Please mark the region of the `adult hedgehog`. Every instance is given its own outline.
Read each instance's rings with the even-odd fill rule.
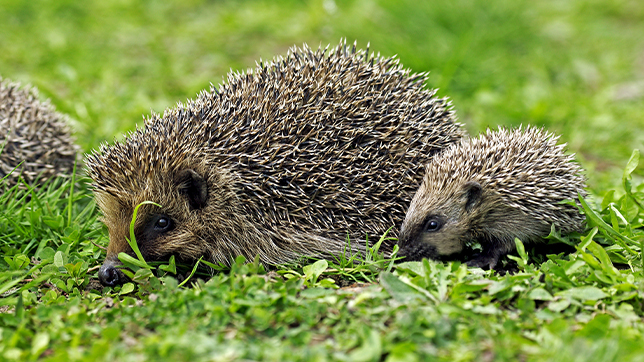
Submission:
[[[47,101],[43,102],[39,100],[37,88],[22,87],[18,84],[0,77],[0,179],[5,178],[9,185],[15,184],[21,176],[27,183],[33,184],[37,180],[42,182],[52,177],[71,174],[79,149],[71,136],[64,116],[56,112],[54,107]]]
[[[87,164],[110,237],[106,260],[99,271],[99,280],[110,287],[124,278],[115,268],[118,252],[132,252],[126,241],[133,210],[142,201],[153,201],[162,206],[143,205],[135,224],[136,239],[144,258],[155,260],[174,255],[181,260],[193,260],[202,256],[209,261],[228,264],[238,254],[250,259],[258,255],[264,264],[291,262],[301,256],[328,256],[344,253],[347,234],[354,243],[354,250],[363,244],[365,234],[376,237],[403,220],[404,209],[423,176],[421,167],[437,152],[460,139],[463,133],[447,100],[434,97],[435,91],[424,89],[425,74],[410,74],[394,58],[369,57],[368,51],[357,51],[342,43],[332,51],[292,48],[285,58],[279,57],[266,64],[260,62],[254,72],[228,74],[228,83],[199,94],[197,98],[146,120],[145,127],[129,134],[122,143],[102,147],[88,158]]]
[[[564,154],[564,145],[557,145],[558,136],[534,127],[527,127],[523,129],[490,131],[476,138],[466,139],[449,147],[427,165],[423,182],[412,201],[401,229],[399,256],[405,256],[409,260],[419,260],[425,257],[435,259],[453,259],[463,253],[468,242],[479,241],[483,249],[482,253],[467,263],[472,266],[494,268],[502,256],[515,249],[514,239],[518,238],[525,243],[540,241],[551,232],[551,224],[564,233],[583,231],[585,218],[576,207],[562,202],[566,200],[576,200],[579,194],[585,195],[585,178],[579,165],[574,161],[574,156]]]

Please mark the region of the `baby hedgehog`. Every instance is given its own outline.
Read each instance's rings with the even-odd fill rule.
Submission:
[[[583,230],[585,218],[576,207],[563,203],[564,200],[577,200],[578,193],[584,195],[585,179],[579,165],[573,161],[573,155],[564,154],[564,145],[556,145],[559,137],[533,126],[523,129],[490,131],[477,138],[462,140],[431,160],[427,166],[422,184],[413,198],[401,229],[399,244],[401,256],[405,256],[407,260],[419,260],[425,257],[433,259],[453,259],[463,252],[468,242],[478,241],[483,248],[481,255],[469,261],[468,265],[486,268],[494,268],[501,257],[515,249],[514,239],[518,238],[525,243],[535,242],[548,235],[552,224],[565,233]]]
[[[367,51],[355,51],[342,43],[333,50],[292,49],[285,58],[279,57],[268,63],[260,63],[254,71],[229,75],[227,84],[198,95],[197,99],[147,119],[144,127],[111,146],[104,145],[86,160],[89,174],[94,181],[95,195],[110,237],[106,259],[98,274],[102,284],[110,286],[124,280],[117,268],[119,252],[132,253],[126,241],[133,210],[141,201],[150,200],[162,206],[143,205],[135,224],[136,239],[144,258],[158,261],[174,254],[179,260],[190,261],[201,257],[212,262],[228,264],[238,254],[250,259],[258,255],[262,263],[270,265],[293,261],[302,256],[326,256],[343,254],[348,235],[353,242],[353,250],[364,249],[364,237],[380,235],[404,219],[404,209],[422,178],[422,166],[437,152],[460,139],[463,133],[447,100],[434,97],[435,91],[424,89],[425,74],[411,74],[391,58],[369,57]]]
[[[18,84],[9,81],[0,77],[0,179],[5,178],[9,185],[13,185],[18,181],[20,176],[27,182],[31,184],[37,179],[42,182],[52,177],[71,174],[79,148],[70,135],[64,116],[56,112],[54,108],[48,101],[42,102],[38,100],[38,91],[34,88],[20,88]],[[12,172],[19,164],[18,168]]]

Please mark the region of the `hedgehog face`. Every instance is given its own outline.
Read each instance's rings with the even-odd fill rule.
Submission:
[[[144,258],[148,261],[163,260],[174,254],[181,260],[189,260],[205,252],[198,236],[199,226],[204,224],[202,215],[208,204],[208,186],[205,179],[192,169],[184,169],[169,176],[151,179],[141,190],[118,196],[105,192],[96,192],[96,199],[104,215],[103,220],[108,227],[110,239],[106,260],[99,271],[99,279],[104,285],[113,286],[123,281],[124,275],[114,267],[120,264],[118,254],[122,252],[135,256],[126,239],[130,236],[129,227],[134,209],[142,201],[153,201],[162,207],[148,204],[140,206],[134,228],[134,232],[138,246]]]
[[[402,226],[399,242],[400,249],[399,256],[405,256],[407,261],[421,260],[423,258],[428,258],[436,260],[453,260],[460,254],[464,252],[464,247],[471,231],[470,221],[482,197],[482,189],[479,183],[472,181],[461,186],[453,185],[434,192],[425,182],[414,197]]]

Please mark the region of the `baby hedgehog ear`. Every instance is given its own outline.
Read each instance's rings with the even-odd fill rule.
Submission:
[[[469,181],[463,186],[464,194],[466,201],[465,206],[465,210],[469,212],[470,211],[479,204],[482,198],[482,186],[478,182],[474,181]]]
[[[175,179],[175,184],[177,187],[180,194],[186,196],[192,209],[200,209],[206,206],[207,197],[208,193],[206,181],[198,173],[191,169],[186,169],[178,173]]]

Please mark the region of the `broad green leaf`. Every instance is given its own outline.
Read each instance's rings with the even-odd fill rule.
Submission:
[[[579,330],[577,334],[585,337],[592,340],[598,340],[603,338],[606,336],[610,329],[611,316],[604,314],[598,314],[580,330]]]
[[[463,282],[455,285],[452,291],[452,295],[457,295],[474,292],[479,291],[484,289],[490,285],[490,281],[486,280],[476,280],[469,282]]]
[[[121,268],[120,271],[126,275],[129,279],[133,279],[134,277],[134,273],[130,270],[123,268]]]
[[[140,260],[133,257],[128,254],[122,252],[118,254],[118,258],[121,262],[127,266],[132,265],[136,266],[136,267],[148,269],[152,269],[155,268],[151,266],[143,261]]]
[[[553,300],[553,296],[547,291],[544,289],[540,287],[539,287],[532,290],[528,293],[528,297],[531,299],[536,300],[549,301]]]
[[[604,196],[603,201],[602,199],[601,209],[604,210],[612,203],[615,201],[614,198],[615,190],[609,190]]]
[[[620,221],[625,225],[629,224],[628,223],[628,222],[624,216],[621,213],[615,206],[616,205],[612,204],[607,208],[610,210],[611,220],[613,224],[613,229],[614,227],[615,231],[619,232],[619,221]]]
[[[308,288],[300,292],[300,296],[302,297],[311,298],[318,298],[322,296],[330,295],[334,295],[335,294],[334,290],[321,287],[311,287],[313,288]]]
[[[633,198],[626,194],[621,200],[620,208],[621,212],[624,216],[629,222],[635,222],[637,217],[640,212],[640,207]]]
[[[386,362],[418,362],[419,360],[417,349],[417,344],[412,342],[407,341],[395,345],[391,350],[385,361]]]
[[[382,350],[382,345],[380,333],[377,330],[369,329],[365,339],[360,346],[353,351],[349,355],[349,361],[363,362],[379,360],[381,356]]]
[[[578,247],[581,251],[585,251],[587,247],[592,241],[594,237],[597,233],[598,231],[598,227],[594,227],[587,235],[581,237],[581,241],[578,246]]]
[[[55,274],[59,273],[59,268],[52,264],[47,264],[42,268],[42,272],[48,274]]]
[[[326,288],[335,289],[339,288],[338,285],[335,284],[335,280],[327,278],[325,279],[323,279],[317,282],[316,285],[322,288]]]
[[[587,236],[582,236],[580,244],[576,247],[578,252],[582,257],[585,262],[594,269],[602,269],[601,264],[597,261],[596,257],[586,252],[585,251],[588,246],[593,242],[593,237],[598,233],[598,228],[594,227]]]
[[[560,312],[564,310],[569,307],[571,303],[570,299],[565,298],[558,300],[549,302],[547,308],[552,311],[555,312]]]
[[[514,243],[515,241],[516,248],[519,255],[527,264],[527,252],[526,254],[524,245],[520,239],[516,238],[515,237]]]
[[[581,251],[578,252],[581,254],[582,258],[588,265],[594,269],[601,269],[601,265],[594,256],[588,253]]]
[[[54,265],[59,268],[64,266],[64,262],[63,253],[60,251],[59,251],[55,253],[54,258]]]
[[[425,298],[416,290],[412,287],[401,281],[398,277],[391,273],[387,272],[380,272],[380,283],[387,291],[392,297],[400,302],[405,303],[417,299],[421,300]]]
[[[545,239],[558,241],[559,242],[572,246],[576,245],[577,244],[569,240],[568,236],[562,236],[560,232],[556,228],[554,224],[551,225],[551,230],[549,235],[545,237]]]
[[[509,288],[513,285],[513,281],[509,278],[505,278],[500,281],[493,281],[488,290],[489,295],[494,295]]]
[[[175,257],[176,256],[172,255],[169,260],[168,264],[167,265],[165,264],[159,266],[159,270],[160,269],[173,274],[176,274],[176,270]]]
[[[53,229],[61,229],[64,225],[64,218],[60,215],[53,217],[43,217],[43,222],[49,227]]]
[[[588,250],[592,252],[600,261],[605,271],[615,275],[618,273],[615,269],[608,255],[603,247],[593,241],[592,240],[588,246]]]
[[[123,295],[128,294],[134,291],[135,287],[135,286],[133,283],[129,282],[127,283],[125,283],[121,288],[119,295]]]
[[[3,258],[5,261],[9,266],[11,270],[16,270],[17,268],[15,266],[15,262],[14,262],[12,257],[10,256],[6,256]]]
[[[495,315],[501,314],[501,312],[498,307],[497,307],[493,304],[489,304],[487,305],[479,305],[472,307],[472,311],[478,314]]]
[[[628,264],[628,261],[619,251],[607,250],[606,251],[610,258],[613,263]]]
[[[56,252],[53,248],[49,247],[44,247],[40,252],[36,257],[37,257],[42,261],[49,260],[53,260]]]
[[[593,274],[598,280],[607,285],[613,285],[615,281],[614,279],[614,275],[611,274],[607,275],[606,271],[603,269],[597,269],[599,270],[594,270]]]
[[[154,275],[150,269],[140,268],[142,269],[137,270],[132,279],[135,282],[139,282],[144,281],[148,279]]]
[[[67,284],[62,280],[58,278],[54,279],[52,279],[51,283],[57,287],[57,288],[66,292],[68,292]]]
[[[49,345],[50,338],[48,333],[44,332],[40,332],[33,337],[32,342],[31,354],[33,358],[37,358],[46,350]]]
[[[70,263],[64,265],[64,266],[67,271],[72,277],[76,277],[80,276],[80,271],[83,263],[84,262],[80,261],[74,264]]]
[[[573,288],[556,293],[557,295],[571,297],[582,301],[591,300],[597,300],[602,299],[607,297],[608,295],[598,288],[593,286],[583,286],[579,287]]]
[[[303,271],[305,275],[305,279],[311,283],[315,283],[320,275],[326,270],[328,266],[328,262],[325,260],[319,260],[314,263],[303,267]]]
[[[411,272],[413,276],[414,275],[420,275],[424,274],[424,268],[421,262],[413,261],[415,262],[404,262],[397,264],[396,269],[397,270],[405,271],[407,272]]]
[[[632,189],[631,180],[632,178],[631,173],[638,167],[640,157],[640,153],[639,149],[634,149],[628,162],[624,170],[623,177],[622,176],[623,187],[626,193],[630,194]]]
[[[573,275],[578,269],[587,264],[584,260],[580,260],[576,259],[578,260],[572,260],[564,264],[563,264],[565,271],[566,275],[569,276]]]
[[[618,233],[611,227],[603,221],[603,219],[593,210],[590,207],[581,195],[582,194],[578,194],[579,200],[588,218],[608,234],[612,236],[615,241],[632,255],[640,255],[633,250],[627,245],[623,241],[627,241],[633,245],[637,245],[640,244]]]

